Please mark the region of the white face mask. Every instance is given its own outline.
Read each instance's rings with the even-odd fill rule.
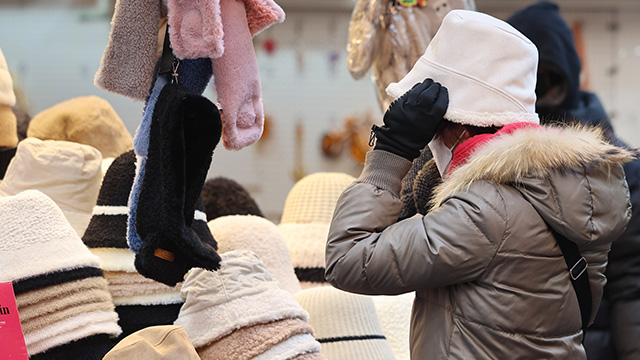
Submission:
[[[427,144],[433,154],[434,160],[442,178],[445,179],[448,177],[448,171],[453,159],[453,155],[452,151],[459,142],[467,130],[465,128],[451,148],[447,147],[442,141],[440,136],[436,136],[432,141]]]

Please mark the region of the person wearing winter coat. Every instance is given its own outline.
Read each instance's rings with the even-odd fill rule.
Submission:
[[[374,129],[377,143],[368,154],[361,176],[341,194],[335,209],[327,241],[325,278],[336,288],[356,293],[392,295],[415,291],[416,297],[412,311],[410,341],[412,359],[585,359],[581,312],[564,257],[551,229],[575,243],[589,266],[580,276],[588,276],[593,306],[589,321],[594,318],[606,280],[604,275],[610,243],[624,232],[631,215],[629,191],[621,165],[633,158],[631,151],[607,143],[598,128],[574,127],[541,127],[535,109],[535,89],[538,54],[534,44],[507,23],[476,11],[452,10],[421,58],[400,82],[390,84],[387,91],[396,98],[383,117],[384,125]],[[422,149],[428,144],[444,182],[436,188],[428,215],[417,214],[399,222],[401,181]]]
[[[613,127],[598,97],[594,93],[579,90],[581,66],[579,57],[575,47],[571,30],[562,17],[557,5],[546,1],[542,1],[516,12],[507,21],[531,40],[538,48],[540,56],[539,61],[536,108],[542,122],[564,122],[598,126],[602,128],[607,141],[617,146],[628,148],[626,144],[615,135]],[[603,298],[594,322],[586,332],[584,343],[588,360],[640,359],[640,160],[634,160],[623,165],[630,191],[632,210],[631,220],[625,232],[612,244],[606,271],[607,283],[604,289]]]

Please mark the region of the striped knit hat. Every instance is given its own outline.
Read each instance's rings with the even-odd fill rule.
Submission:
[[[65,358],[98,359],[106,353],[112,344],[108,338],[119,335],[121,330],[117,323],[118,318],[102,272],[98,266],[98,259],[87,249],[55,203],[40,191],[28,190],[15,195],[0,198],[0,217],[3,222],[0,228],[0,281],[12,281],[28,352],[31,359],[50,359]],[[88,344],[92,345],[82,357],[74,356]]]
[[[329,285],[324,278],[325,262],[325,246],[334,209],[341,194],[356,178],[344,173],[320,172],[308,175],[296,183],[290,191],[286,199],[280,224],[278,226],[284,236],[291,255],[293,265],[297,276],[303,289],[320,285]]]
[[[315,336],[322,346],[322,353],[330,360],[348,359],[353,360],[395,360],[393,352],[383,333],[376,311],[375,306],[371,297],[349,293],[329,286],[322,286],[303,290],[295,294],[295,298],[309,314],[309,322],[315,331]]]

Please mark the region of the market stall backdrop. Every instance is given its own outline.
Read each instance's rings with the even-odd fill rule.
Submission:
[[[347,148],[333,158],[327,157],[322,150],[322,139],[326,132],[343,130],[349,119],[360,119],[364,122],[381,118],[371,77],[358,81],[352,79],[346,67],[346,45],[350,14],[355,1],[349,0],[285,0],[279,1],[288,15],[284,23],[275,25],[255,38],[254,43],[260,73],[266,122],[265,136],[258,143],[240,151],[228,151],[219,146],[215,153],[209,176],[226,176],[239,182],[250,191],[267,217],[277,222],[280,218],[286,196],[297,179],[306,174],[322,171],[344,172],[357,177],[361,169],[360,164]],[[24,95],[22,104],[32,116],[42,110],[73,97],[94,94],[107,99],[121,116],[129,131],[133,133],[142,116],[142,103],[98,89],[92,83],[108,38],[111,0],[89,0],[0,0],[0,44],[19,89]],[[640,97],[640,1],[619,0],[613,1],[559,0],[563,14],[570,24],[581,26],[589,89],[599,95],[620,137],[635,146],[640,146],[640,113],[637,108]],[[502,18],[534,1],[476,0],[478,9]],[[204,95],[215,101],[216,97],[210,86]]]

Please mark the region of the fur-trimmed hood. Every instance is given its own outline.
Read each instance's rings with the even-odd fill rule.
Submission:
[[[575,235],[574,241],[587,236],[586,242],[593,240],[593,235],[583,234],[586,227],[592,233],[601,230],[593,222],[598,214],[602,214],[604,209],[594,209],[593,199],[611,199],[609,192],[621,190],[613,187],[616,182],[611,180],[612,177],[625,177],[621,165],[637,156],[632,151],[614,146],[604,141],[602,131],[596,127],[573,126],[560,128],[556,127],[522,127],[507,133],[498,133],[486,143],[479,145],[471,154],[466,162],[453,170],[448,179],[436,188],[432,207],[437,208],[448,198],[458,192],[467,190],[476,181],[486,181],[516,187],[547,222],[566,236]],[[568,218],[565,208],[573,207],[579,204],[584,205],[585,217],[575,216]],[[598,184],[592,184],[594,176],[599,180]],[[628,186],[624,183],[628,199]],[[571,223],[573,218],[581,223]],[[582,223],[585,218],[589,224]],[[567,186],[567,182],[575,185]]]

